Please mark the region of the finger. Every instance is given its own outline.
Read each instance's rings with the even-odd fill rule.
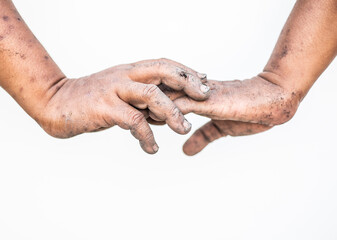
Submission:
[[[181,97],[186,96],[185,92],[180,90],[180,91],[175,90],[163,84],[159,84],[161,85],[158,85],[159,89],[172,101],[173,101]]]
[[[221,107],[221,103],[217,103],[214,101],[208,101],[210,100],[202,101],[196,101],[188,97],[182,97],[173,101],[180,111],[185,115],[189,113],[193,113],[213,119],[220,120],[224,120],[228,119],[224,113],[226,113],[227,108]],[[212,99],[215,96],[211,96]],[[232,120],[234,119],[229,119]]]
[[[178,63],[171,60],[165,59],[161,59],[157,60],[149,60],[135,63],[130,71],[129,77],[135,81],[145,83],[151,83],[157,85],[162,83],[170,87],[175,90],[183,90],[187,95],[196,100],[205,100],[209,95],[209,87],[204,84],[207,80],[207,75],[198,73],[197,72]]]
[[[117,103],[119,107],[111,113],[114,123],[124,129],[129,130],[134,137],[139,140],[140,145],[144,151],[150,154],[153,154],[157,152],[159,148],[156,142],[152,131],[143,114],[139,111],[122,101],[120,101]]]
[[[145,109],[137,109],[138,111],[142,113],[145,118],[145,119],[149,118],[149,111]]]
[[[206,103],[204,102],[198,102],[188,97],[182,97],[173,101],[174,103],[183,114],[185,115],[192,112],[197,114],[199,113],[203,113],[202,109],[204,109],[205,108],[206,112],[208,110],[202,105],[206,105]]]
[[[186,142],[183,147],[183,150],[186,155],[192,156],[198,153],[204,149],[208,144],[222,137],[229,136],[241,136],[250,135],[262,132],[267,130],[272,127],[260,124],[250,123],[231,121],[216,121],[212,120],[205,125],[198,129]]]
[[[217,130],[212,121],[210,121],[205,125],[198,129],[187,141],[184,145],[183,148],[184,153],[189,156],[192,156],[198,153],[211,142],[212,142],[221,137],[224,136],[222,133]]]
[[[191,128],[191,124],[186,120],[184,116],[180,111],[174,104],[157,86],[152,84],[132,83],[133,84],[128,84],[118,89],[118,95],[122,100],[131,104],[138,103],[145,103],[148,107],[150,111],[150,117],[151,117],[158,121],[164,121],[168,124],[171,129],[180,134],[185,134],[189,132]]]
[[[158,121],[154,120],[150,117],[148,119],[147,117],[147,122],[152,125],[156,125],[159,126],[165,125],[166,123],[162,121]]]

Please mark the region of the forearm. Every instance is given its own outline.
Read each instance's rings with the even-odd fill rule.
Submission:
[[[65,76],[33,34],[23,20],[10,0],[0,0],[0,84],[23,108],[26,112],[36,119],[44,106],[57,89],[59,84],[62,84],[62,80]]]
[[[336,32],[337,26],[337,0],[298,0],[282,31],[275,48],[263,72],[260,76],[280,86],[299,97],[299,101],[304,97],[314,83],[335,57],[337,52],[337,36]]]

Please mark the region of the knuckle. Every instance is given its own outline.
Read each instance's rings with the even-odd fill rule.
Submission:
[[[110,114],[104,114],[106,115],[102,115],[102,122],[105,128],[106,127],[107,127],[115,125],[114,117]]]
[[[160,90],[155,84],[149,84],[144,88],[143,93],[144,97],[152,97],[157,96]]]
[[[149,130],[148,132],[147,130],[144,136],[144,141],[149,142],[151,142],[153,139],[154,138],[153,135],[152,131]]]
[[[130,119],[131,126],[134,128],[138,127],[141,123],[145,121],[145,118],[143,114],[141,113],[136,112],[136,113],[131,114]]]
[[[171,111],[171,116],[175,118],[176,118],[180,117],[181,113],[179,109],[175,106],[171,109],[170,113]]]
[[[203,138],[205,142],[210,143],[212,142],[212,138],[213,137],[209,136],[209,132],[204,130],[202,127],[199,131],[199,132]]]
[[[166,64],[170,62],[170,60],[166,58],[159,58],[157,61],[163,64]]]

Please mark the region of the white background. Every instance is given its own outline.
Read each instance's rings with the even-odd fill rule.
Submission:
[[[167,127],[155,127],[154,131],[160,147],[159,153],[154,156],[145,155],[129,133],[116,127],[101,133],[87,134],[67,140],[54,139],[45,134],[2,89],[0,96],[0,239],[64,240],[91,239],[122,239],[170,240],[255,239],[261,240],[280,239],[331,240],[337,238],[337,169],[336,136],[337,130],[336,89],[337,66],[334,62],[315,85],[302,104],[297,114],[292,121],[263,134],[249,137],[221,139],[195,157],[186,157],[180,149],[187,137],[176,135]],[[80,77],[115,65],[146,59],[165,57],[181,62],[201,72],[207,72],[209,79],[228,80],[252,77],[261,71],[266,63],[280,32],[295,1],[275,0],[238,0],[234,1],[216,0],[201,1],[175,0],[166,1],[148,0],[91,1],[87,0],[16,0],[15,4],[30,27],[68,77]],[[206,122],[204,118],[188,115],[194,130]]]

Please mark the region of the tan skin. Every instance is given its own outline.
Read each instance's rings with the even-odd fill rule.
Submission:
[[[168,86],[178,91],[182,91],[191,98],[197,100],[203,100],[209,97],[209,87],[205,85],[207,75],[198,73],[193,70],[173,61],[165,59],[151,60],[117,66],[89,76],[75,79],[68,79],[61,71],[29,29],[10,0],[0,0],[0,84],[45,131],[52,136],[60,138],[68,138],[79,134],[101,130],[117,125],[124,129],[130,130],[134,137],[139,140],[141,147],[148,153],[153,154],[159,150],[150,127],[146,120],[148,114],[158,121],[165,121],[176,133],[185,134],[190,131],[191,125],[171,100],[160,90],[157,85]]]
[[[282,32],[270,59],[262,73],[250,79],[242,81],[210,81],[206,84],[212,89],[208,92],[203,83],[206,77],[177,63],[167,60],[154,60],[115,67],[94,75],[77,79],[67,79],[45,51],[24,23],[9,0],[0,0],[1,17],[0,22],[0,83],[35,120],[50,134],[57,137],[69,137],[85,132],[95,131],[117,125],[130,130],[141,143],[144,150],[153,154],[157,149],[152,133],[144,118],[150,116],[148,121],[157,124],[164,120],[178,133],[187,133],[190,127],[182,116],[190,111],[213,119],[194,133],[184,146],[184,152],[190,156],[199,152],[211,142],[225,136],[240,136],[253,134],[265,131],[275,126],[289,121],[295,113],[301,101],[321,74],[336,56],[337,48],[337,0],[298,0]],[[157,84],[174,103],[174,104],[157,89]],[[198,100],[205,100],[209,94],[209,99],[203,102]],[[139,109],[149,109],[144,112]],[[176,105],[181,111],[177,110]]]
[[[209,99],[203,102],[199,102],[187,97],[181,97],[181,93],[166,89],[166,92],[179,108],[185,114],[192,112],[212,119],[209,123],[198,129],[184,145],[183,150],[188,155],[195,155],[210,143],[217,139],[227,136],[241,136],[259,133],[290,120],[295,113],[300,103],[314,83],[336,56],[337,50],[337,0],[298,0],[284,27],[274,50],[263,72],[252,78],[242,81],[208,81],[211,89],[211,95]]]

